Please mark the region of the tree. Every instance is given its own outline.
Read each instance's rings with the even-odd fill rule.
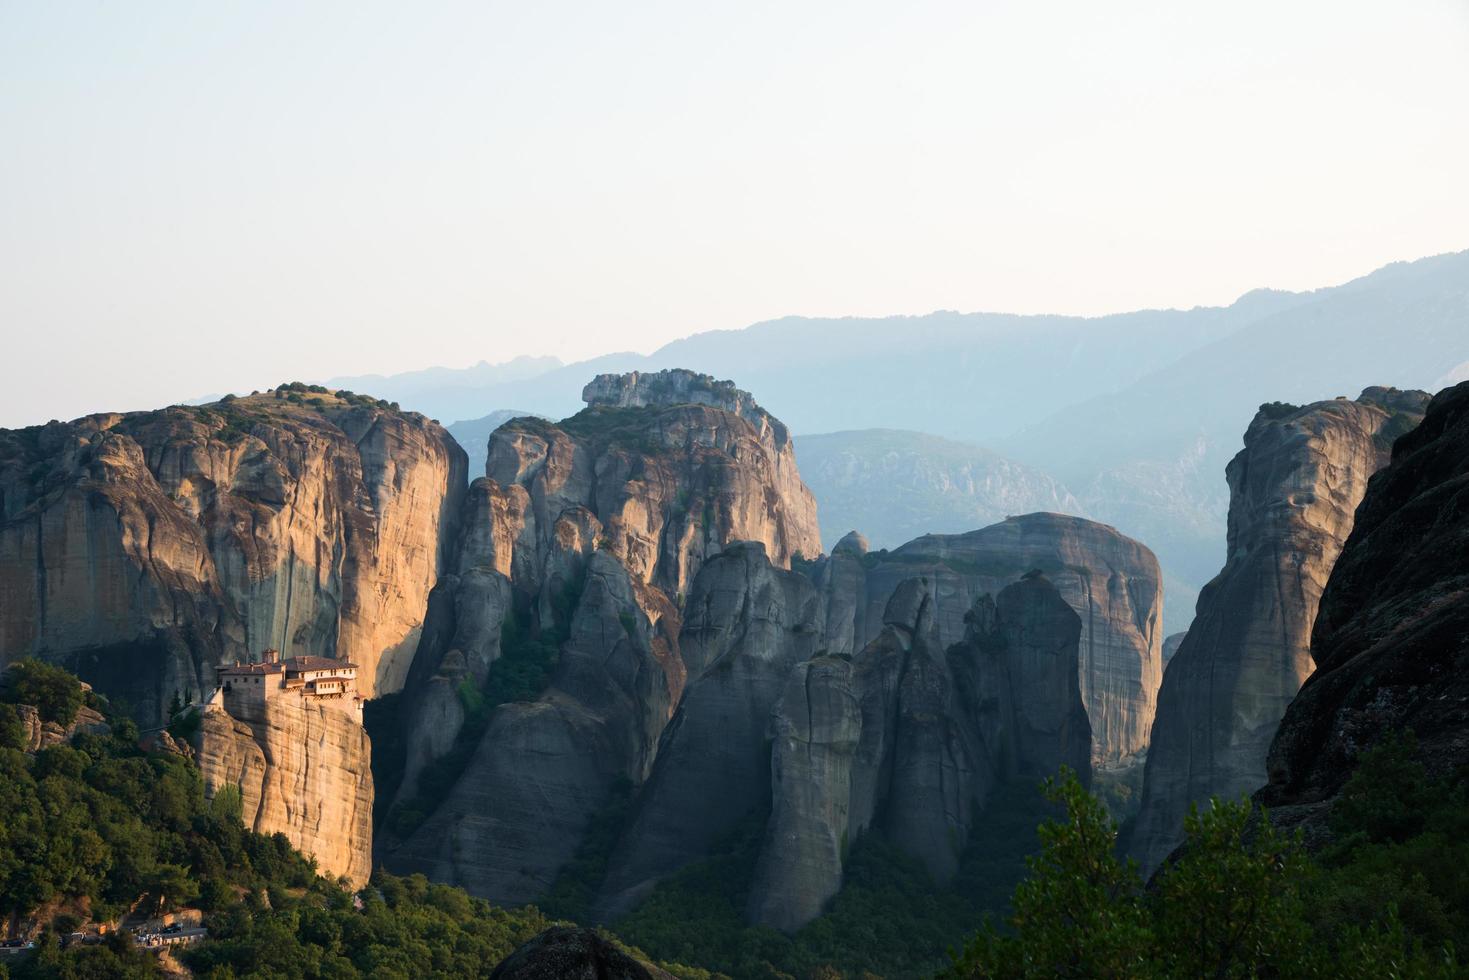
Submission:
[[[62,726],[70,726],[84,701],[82,688],[76,678],[63,670],[34,659],[26,658],[13,663],[0,678],[0,698],[7,702],[31,705],[36,707],[43,721],[50,721]]]
[[[1293,976],[1308,973],[1307,948],[1311,938],[1299,893],[1307,872],[1307,861],[1297,842],[1281,835],[1260,811],[1253,811],[1248,801],[1225,803],[1214,800],[1203,810],[1192,806],[1185,822],[1186,845],[1178,860],[1166,868],[1151,899],[1155,948],[1153,958],[1165,976],[1226,978],[1271,975]]]
[[[1119,978],[1136,976],[1150,941],[1140,899],[1143,887],[1134,862],[1120,862],[1115,854],[1116,825],[1103,805],[1083,788],[1075,774],[1065,767],[1057,779],[1045,781],[1046,798],[1065,807],[1064,818],[1040,826],[1041,853],[1027,860],[1031,875],[1015,891],[1011,921],[1014,935],[1003,935],[988,922],[970,942],[949,971],[952,977],[1036,977]]]

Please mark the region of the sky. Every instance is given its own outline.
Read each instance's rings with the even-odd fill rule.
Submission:
[[[614,350],[649,351],[674,338],[789,315],[883,315],[940,309],[1094,314],[1140,308],[1226,304],[1255,286],[1304,289],[1339,283],[1389,262],[1469,247],[1469,0],[1233,2],[710,2],[89,2],[0,0],[0,427],[302,381],[552,353],[568,361]]]

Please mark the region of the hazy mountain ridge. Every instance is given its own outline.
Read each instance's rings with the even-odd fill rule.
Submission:
[[[476,418],[507,404],[556,418],[576,411],[585,379],[599,372],[682,367],[740,379],[798,434],[874,428],[905,429],[992,447],[1012,461],[1038,469],[1068,489],[1085,513],[1149,544],[1164,564],[1176,615],[1221,564],[1228,494],[1221,473],[1259,404],[1273,400],[1308,402],[1357,392],[1371,384],[1430,389],[1469,363],[1469,251],[1389,265],[1345,284],[1299,293],[1265,289],[1251,291],[1229,306],[1127,313],[1095,318],[937,312],[922,316],[826,319],[787,317],[736,330],[708,331],[667,345],[650,355],[619,353],[484,387],[445,385],[406,405],[445,419]],[[849,528],[836,525],[827,493],[817,489],[829,540]],[[887,497],[874,501],[874,509],[901,513],[905,503]],[[882,537],[878,523],[849,522]],[[1187,624],[1170,614],[1170,630]]]
[[[959,533],[1003,521],[1008,515],[1044,511],[1086,516],[1081,504],[1067,488],[1039,469],[1015,462],[984,448],[920,432],[889,429],[869,429],[800,436],[795,441],[803,477],[819,501],[818,517],[824,541],[835,542],[851,529],[859,529],[874,548],[894,548],[924,533]]]

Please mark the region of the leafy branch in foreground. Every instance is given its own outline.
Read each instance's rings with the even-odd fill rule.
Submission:
[[[1283,835],[1246,800],[1231,803],[1217,800],[1187,816],[1185,845],[1148,888],[1143,885],[1134,862],[1116,857],[1116,823],[1069,771],[1046,784],[1047,797],[1065,807],[1065,817],[1040,828],[1042,852],[1029,861],[1030,877],[1017,887],[1004,931],[989,922],[954,957],[947,978],[1175,978],[1446,977],[1460,975],[1452,944],[1428,942],[1407,930],[1391,905],[1370,920],[1331,925],[1310,914],[1312,905],[1351,878],[1351,861],[1338,859],[1338,868],[1321,870],[1305,856],[1298,840]]]

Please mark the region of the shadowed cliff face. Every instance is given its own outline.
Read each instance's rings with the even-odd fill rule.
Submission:
[[[1066,763],[1088,773],[1091,736],[1078,686],[1079,619],[1049,582],[1037,575],[977,601],[963,640],[944,651],[938,641],[932,581],[920,578],[903,581],[882,613],[883,629],[854,657],[809,654],[819,637],[824,596],[803,577],[773,569],[753,546],[708,563],[696,581],[680,643],[692,677],[684,699],[663,738],[656,766],[612,859],[596,912],[609,919],[631,908],[663,877],[708,854],[712,844],[750,817],[769,813],[745,911],[751,922],[791,931],[814,919],[841,887],[847,842],[865,832],[880,833],[943,881],[953,875],[972,826],[998,780],[1035,779]]]
[[[1309,647],[1316,669],[1287,710],[1268,754],[1268,784],[1256,795],[1279,824],[1302,827],[1310,844],[1330,839],[1326,815],[1365,751],[1393,735],[1411,731],[1417,740],[1419,760],[1433,777],[1451,776],[1469,761],[1469,504],[1469,382],[1441,392],[1432,400],[1420,426],[1394,444],[1391,465],[1372,477],[1352,528],[1321,599]]]
[[[1153,869],[1181,842],[1183,821],[1190,803],[1253,793],[1265,780],[1265,752],[1288,705],[1313,668],[1308,645],[1321,596],[1372,474],[1387,462],[1392,438],[1418,422],[1427,395],[1369,388],[1356,402],[1340,399],[1304,407],[1264,406],[1245,435],[1245,446],[1226,470],[1231,496],[1227,565],[1201,594],[1195,620],[1170,661],[1162,687],[1146,770],[1142,804],[1129,847],[1146,869]]]
[[[504,424],[489,437],[487,476],[470,487],[453,574],[437,592],[406,696],[409,753],[399,800],[414,798],[424,766],[453,746],[465,722],[461,691],[484,683],[501,655],[505,624],[560,644],[549,686],[534,700],[496,707],[461,776],[427,821],[405,840],[384,842],[384,859],[395,868],[426,871],[501,902],[540,898],[575,851],[588,823],[618,783],[642,784],[653,770],[660,736],[685,694],[685,682],[718,656],[705,622],[723,615],[730,628],[759,632],[743,605],[724,610],[694,583],[726,566],[744,568],[751,554],[766,573],[815,595],[805,578],[783,570],[797,554],[820,552],[813,501],[798,477],[786,429],[734,387],[682,371],[660,375],[599,378],[587,387],[588,410],[557,424],[524,418]],[[791,665],[815,652],[816,628],[772,676],[777,689]],[[752,712],[757,738],[762,738],[769,704]]]
[[[125,698],[142,720],[159,719],[173,691],[205,692],[214,686],[212,666],[275,646],[290,655],[337,656],[360,665],[365,693],[392,691],[403,683],[462,495],[464,454],[438,425],[356,398],[350,401],[320,393],[318,405],[296,404],[264,394],[203,407],[85,418],[0,435],[0,658],[34,655],[66,664],[102,689]]]
[[[932,580],[938,641],[945,648],[965,637],[965,617],[979,595],[995,595],[1030,571],[1042,570],[1081,620],[1079,683],[1093,733],[1093,761],[1098,764],[1126,762],[1146,748],[1161,675],[1161,575],[1156,558],[1146,547],[1105,525],[1059,514],[1029,514],[965,534],[923,536],[893,551],[865,554],[863,543],[845,538],[816,574],[828,595],[827,648],[834,653],[853,653],[875,637],[883,626],[883,609],[903,580],[920,575]]]

